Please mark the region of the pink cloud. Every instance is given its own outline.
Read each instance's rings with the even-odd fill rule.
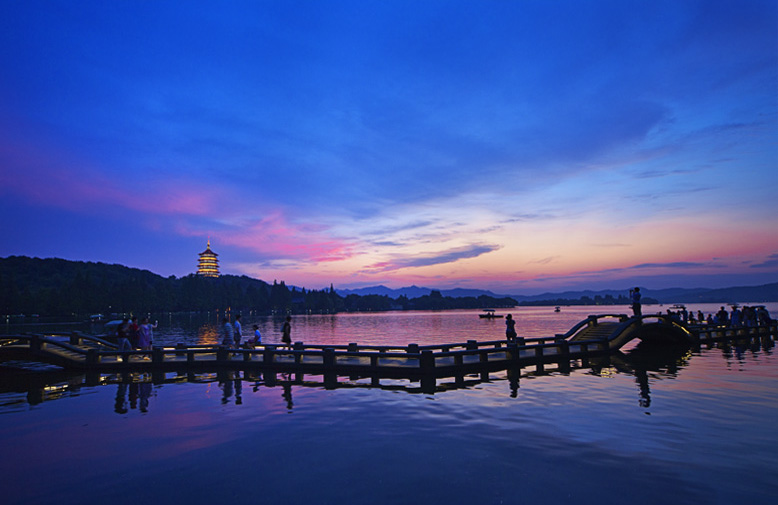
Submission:
[[[356,253],[354,243],[328,236],[326,227],[318,225],[292,223],[282,211],[276,210],[261,219],[247,226],[243,226],[238,230],[225,230],[217,232],[218,237],[225,243],[254,251],[267,256],[304,260],[314,262],[332,262],[339,261],[353,257]]]

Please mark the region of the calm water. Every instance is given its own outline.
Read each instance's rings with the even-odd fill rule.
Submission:
[[[4,503],[253,503],[306,504],[461,503],[474,504],[543,502],[548,503],[774,503],[778,492],[778,362],[773,348],[733,346],[657,356],[636,347],[592,368],[537,374],[533,368],[523,368],[518,385],[503,373],[491,374],[488,382],[470,376],[464,388],[440,382],[436,394],[421,394],[412,382],[382,380],[380,389],[364,381],[342,379],[338,389],[322,389],[316,376],[293,385],[281,376],[274,387],[258,380],[202,375],[196,381],[153,385],[149,382],[117,383],[106,375],[104,385],[86,387],[81,376],[0,373],[0,492]],[[433,313],[399,313],[293,317],[293,340],[311,343],[429,343],[502,338],[504,321],[478,320],[475,310]],[[561,314],[544,307],[512,309],[521,336],[546,336],[564,332],[588,314],[604,312],[601,307],[563,307]],[[215,342],[217,315],[205,316],[159,316],[156,343]],[[255,322],[269,342],[280,339],[280,319],[245,317],[244,335]],[[778,306],[767,305],[775,317]]]

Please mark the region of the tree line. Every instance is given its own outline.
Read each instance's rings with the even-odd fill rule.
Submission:
[[[428,295],[410,299],[404,296],[393,299],[384,295],[354,295],[340,296],[332,286],[319,290],[289,287],[283,281],[270,283],[245,276],[224,275],[217,278],[209,278],[192,274],[182,277],[163,277],[146,270],[99,263],[13,256],[0,259],[0,313],[9,315],[20,314],[37,314],[43,316],[63,316],[124,313],[173,312],[226,310],[262,313],[332,313],[348,311],[433,310],[512,307],[518,304],[513,298],[497,298],[484,295],[476,297],[443,297],[439,291],[433,291]]]
[[[597,305],[631,305],[631,300],[629,297],[622,295],[615,297],[609,294],[603,295],[595,295],[593,298],[588,296],[583,296],[577,299],[572,299],[562,298],[519,302],[518,306],[550,306]],[[645,305],[650,304],[659,304],[658,300],[645,296],[641,298],[641,303]]]

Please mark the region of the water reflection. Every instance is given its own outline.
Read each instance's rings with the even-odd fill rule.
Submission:
[[[123,377],[118,384],[114,407],[114,412],[121,414],[125,414],[132,410],[138,409],[141,413],[147,413],[149,406],[149,400],[151,396],[153,387],[151,382],[137,382],[128,377]]]
[[[198,328],[197,333],[197,339],[196,344],[207,345],[212,345],[219,342],[219,331],[215,323],[205,323]]]
[[[444,394],[449,391],[475,389],[481,384],[504,382],[507,386],[506,395],[513,400],[519,398],[522,380],[549,376],[564,385],[565,377],[579,372],[604,379],[618,374],[634,376],[638,391],[638,406],[647,412],[652,404],[651,387],[659,381],[676,378],[702,351],[714,356],[717,348],[728,367],[743,370],[748,363],[757,361],[763,356],[770,356],[775,342],[769,337],[758,339],[743,339],[707,345],[706,351],[687,347],[653,346],[640,343],[630,350],[592,358],[540,364],[529,367],[508,369],[498,372],[483,372],[448,378],[429,377],[416,380],[371,376],[306,375],[299,373],[283,373],[268,371],[246,370],[242,378],[240,371],[221,370],[217,373],[171,372],[108,374],[93,373],[83,374],[46,370],[15,371],[0,365],[0,394],[23,393],[26,404],[31,405],[82,394],[82,388],[116,383],[117,388],[113,406],[114,413],[126,414],[132,410],[147,414],[154,386],[181,382],[200,383],[216,382],[221,392],[221,404],[243,405],[243,380],[254,385],[252,391],[256,393],[262,388],[281,388],[280,396],[286,411],[291,413],[294,407],[293,388],[327,389],[373,389],[414,394]],[[0,398],[0,414],[7,408],[16,408],[22,399],[18,396],[13,399]]]
[[[114,411],[119,414],[126,414],[129,410],[128,405],[127,394],[128,384],[122,382],[118,384],[116,398],[115,402]]]
[[[692,349],[688,346],[658,346],[646,345],[641,343],[626,354],[620,353],[615,354],[611,360],[621,372],[632,373],[635,377],[639,390],[639,406],[648,409],[651,404],[649,378],[675,378],[681,369],[688,365],[692,355]]]
[[[236,371],[229,371],[225,372],[221,372],[217,375],[219,388],[223,391],[221,402],[223,404],[228,404],[233,396],[234,395],[236,405],[242,405],[242,381],[240,377],[240,372]]]
[[[771,355],[775,342],[769,338],[761,338],[757,339],[743,339],[731,341],[726,341],[718,343],[716,347],[720,349],[725,360],[728,368],[733,368],[733,365],[737,364],[737,369],[742,371],[748,360],[757,358],[759,354]]]
[[[253,372],[248,370],[242,378],[239,371],[221,371],[215,374],[202,373],[168,374],[153,376],[145,374],[101,375],[97,380],[81,375],[73,375],[63,382],[61,373],[51,374],[47,380],[46,374],[24,374],[27,379],[26,397],[29,404],[60,399],[77,393],[83,386],[117,384],[113,407],[114,413],[125,414],[136,409],[143,414],[148,412],[154,384],[160,387],[182,382],[208,383],[216,382],[221,392],[220,400],[222,405],[243,403],[243,381],[251,383],[254,394],[262,388],[281,388],[280,396],[286,410],[291,413],[294,407],[293,388],[328,389],[374,389],[415,394],[444,394],[449,391],[474,389],[485,383],[506,383],[508,398],[518,399],[522,380],[546,376],[563,383],[570,374],[581,372],[605,379],[615,374],[626,374],[634,376],[639,396],[638,406],[647,411],[652,404],[651,385],[662,380],[676,378],[696,356],[690,348],[657,348],[638,346],[625,353],[618,352],[584,362],[574,361],[557,369],[522,368],[509,369],[502,372],[473,374],[449,379],[432,379],[432,390],[421,381],[375,377],[328,377],[295,373]],[[729,362],[743,345],[721,345],[722,356]],[[757,349],[750,345],[746,349],[754,358],[763,352],[769,352],[771,345]],[[4,394],[9,389],[18,391],[19,385],[0,381]],[[746,354],[742,354],[737,359],[747,360]],[[0,403],[0,413],[4,405]]]
[[[287,411],[291,413],[293,408],[292,389],[292,385],[289,381],[287,376],[287,380],[282,385],[283,390],[282,397],[286,403],[286,407]]]

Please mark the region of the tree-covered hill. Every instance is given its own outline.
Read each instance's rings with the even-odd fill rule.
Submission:
[[[331,313],[343,311],[361,311],[414,309],[419,310],[465,308],[509,307],[517,304],[515,299],[483,296],[458,298],[444,297],[438,292],[412,299],[401,297],[395,300],[387,296],[373,295],[366,296],[350,295],[343,297],[337,294],[333,287],[321,290],[297,289],[275,281],[271,284],[244,276],[223,275],[218,278],[206,278],[192,274],[181,278],[171,277],[166,278],[148,271],[111,264],[13,256],[0,259],[0,314],[35,314],[55,316],[124,313],[142,313],[164,311],[198,311],[231,309],[237,311],[312,313]]]

